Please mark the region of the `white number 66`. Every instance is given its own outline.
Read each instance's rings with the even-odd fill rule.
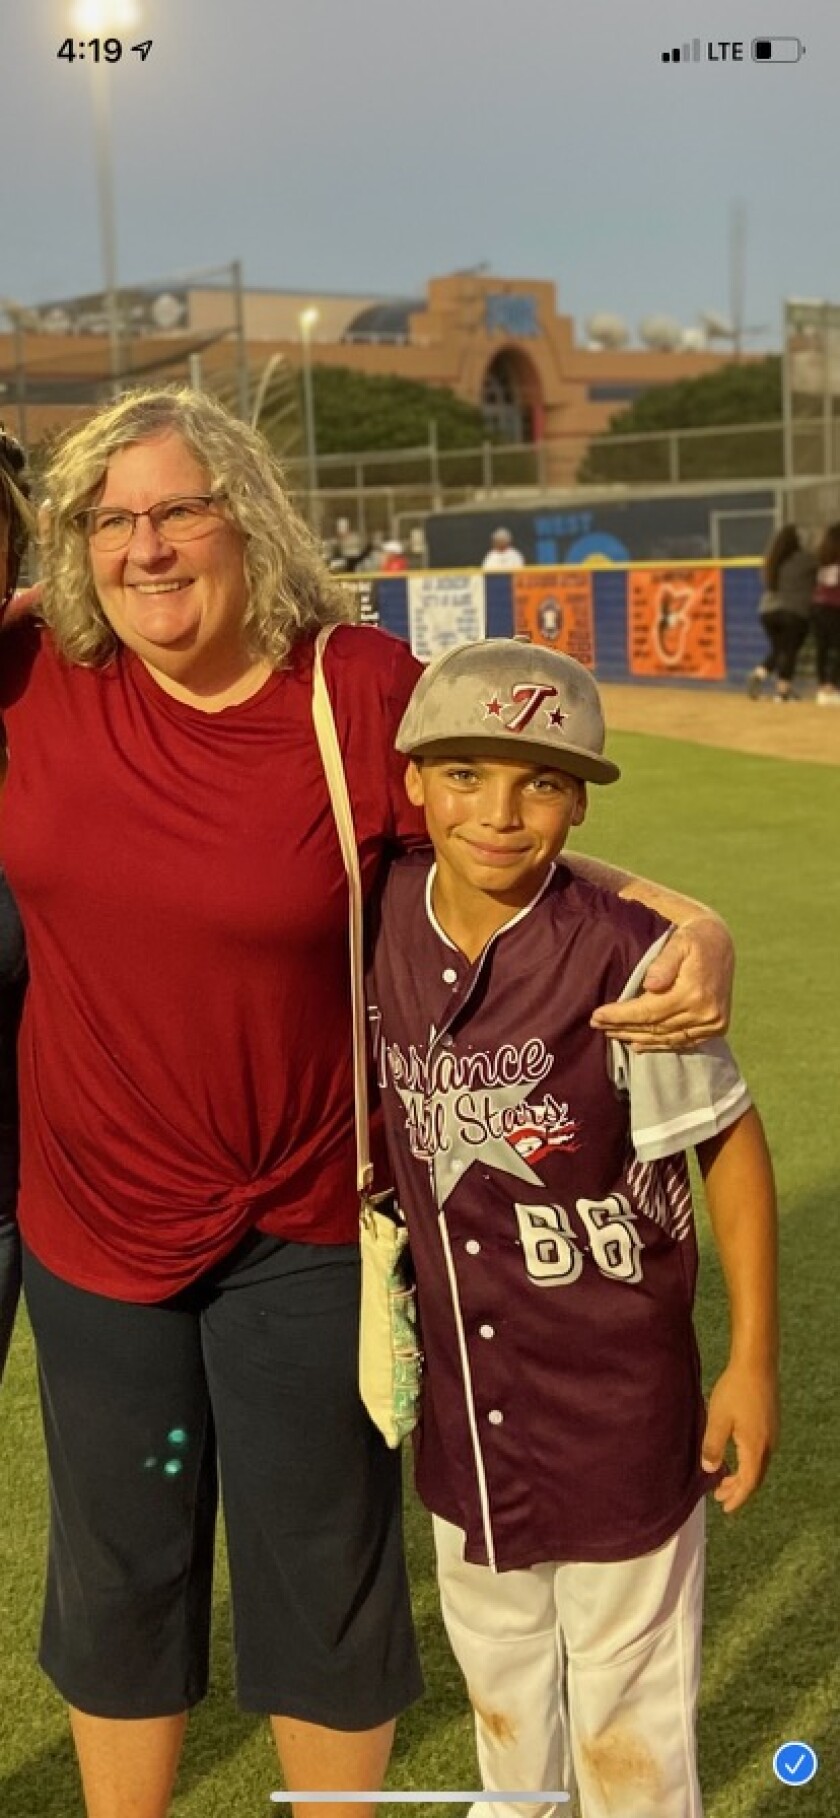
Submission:
[[[528,1275],[538,1285],[568,1285],[579,1279],[583,1266],[582,1248],[565,1209],[559,1205],[526,1205],[516,1202],[515,1209]],[[623,1195],[613,1193],[602,1200],[577,1199],[576,1210],[587,1232],[589,1253],[600,1272],[608,1278],[634,1284],[642,1280],[641,1245],[629,1203]]]

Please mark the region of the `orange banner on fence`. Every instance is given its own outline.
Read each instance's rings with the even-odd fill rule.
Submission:
[[[652,570],[631,569],[627,577],[627,610],[628,666],[632,676],[686,676],[710,680],[724,680],[726,673],[723,618],[722,575],[719,569],[701,568],[658,569]]]
[[[528,635],[534,643],[550,647],[570,655],[589,668],[595,667],[591,571],[567,569],[544,570],[537,573],[515,573],[513,577],[514,632]]]

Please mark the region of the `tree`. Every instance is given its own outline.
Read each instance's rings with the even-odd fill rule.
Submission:
[[[345,368],[318,364],[312,370],[317,445],[320,455],[426,447],[429,440],[429,424],[435,422],[439,449],[475,448],[487,437],[480,410],[456,397],[449,389],[388,376],[362,374]]]
[[[603,437],[591,445],[577,475],[579,483],[663,481],[672,477],[664,435],[661,441],[610,447],[611,439],[633,435],[740,424],[778,424],[782,414],[781,359],[772,355],[760,361],[735,362],[711,374],[650,389],[612,419]],[[717,437],[712,434],[681,442],[679,451],[679,480],[774,477],[783,471],[782,432],[778,427],[740,437]]]

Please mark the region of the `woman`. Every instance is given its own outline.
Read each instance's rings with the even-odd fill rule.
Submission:
[[[775,701],[786,704],[792,697],[792,687],[798,654],[808,633],[817,564],[813,556],[803,549],[796,525],[788,524],[781,527],[770,545],[764,567],[765,590],[759,606],[760,620],[768,638],[769,650],[766,659],[751,672],[748,684],[749,698],[757,698],[765,681],[776,675]]]
[[[18,1132],[16,1078],[16,1039],[25,978],[25,950],[19,915],[4,875],[0,870],[0,1379],[5,1366],[20,1292],[20,1248],[15,1214],[18,1180]],[[28,486],[24,475],[25,459],[21,446],[0,427],[0,594],[4,607],[15,587],[29,532]]]
[[[817,552],[817,577],[814,591],[812,618],[816,645],[817,665],[817,704],[824,707],[840,706],[840,522],[826,528]]]
[[[188,1711],[205,1691],[217,1456],[224,1490],[241,1703],[269,1713],[288,1785],[300,1791],[379,1789],[398,1712],[420,1692],[400,1543],[399,1467],[363,1413],[356,1388],[358,1270],[345,881],[310,718],[313,633],[344,609],[262,441],[201,393],[161,391],[124,397],[68,436],[47,473],[43,611],[50,633],[18,626],[4,639],[2,687],[11,750],[6,849],[27,932],[31,980],[21,1039],[23,1277],[39,1355],[51,1486],[52,1530],[41,1661],[68,1702],[90,1818],[165,1818]],[[366,890],[395,842],[418,837],[392,737],[419,668],[403,645],[384,634],[342,625],[330,641],[325,666],[345,759]],[[704,990],[666,995],[677,1040],[720,1015]],[[658,1011],[645,1004],[617,1012],[616,1031],[658,1039]],[[714,919],[700,926],[700,948],[716,972],[721,929]]]

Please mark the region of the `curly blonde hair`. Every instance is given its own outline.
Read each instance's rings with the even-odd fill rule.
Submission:
[[[208,473],[208,489],[224,493],[224,512],[242,533],[248,600],[242,626],[249,655],[281,668],[298,638],[326,624],[349,618],[346,594],[332,578],[310,532],[290,501],[281,469],[265,441],[211,397],[183,386],[130,391],[60,439],[43,479],[47,505],[42,513],[43,616],[66,659],[92,668],[108,662],[119,643],[102,610],[93,581],[87,540],[77,515],[98,498],[112,456],[124,448],[171,432],[176,434]]]

